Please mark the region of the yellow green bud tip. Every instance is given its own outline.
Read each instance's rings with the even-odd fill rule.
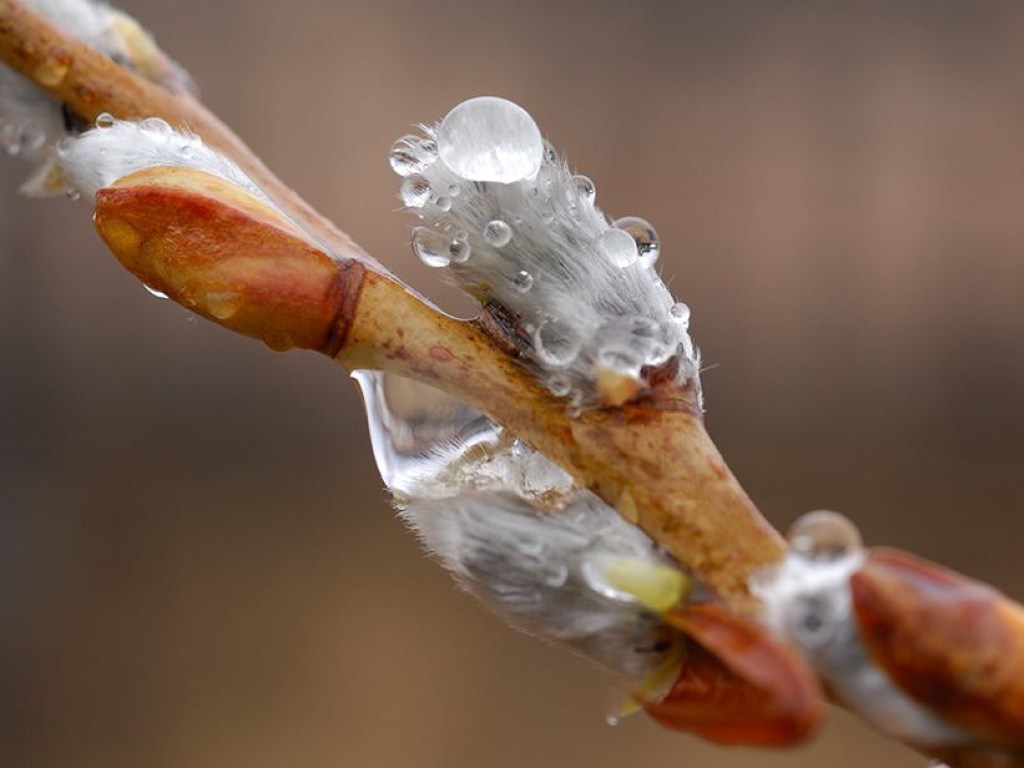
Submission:
[[[663,613],[671,609],[686,597],[692,586],[692,581],[687,575],[673,567],[630,558],[616,558],[608,561],[604,566],[604,578],[608,585],[613,589],[631,596],[644,607],[656,613]]]

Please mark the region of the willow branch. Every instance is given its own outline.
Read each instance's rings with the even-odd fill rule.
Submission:
[[[477,324],[457,321],[441,313],[390,275],[347,236],[306,203],[268,169],[239,138],[188,93],[173,93],[145,80],[58,30],[14,0],[0,0],[0,59],[38,84],[82,119],[90,122],[105,111],[125,120],[157,116],[174,125],[184,125],[236,161],[284,209],[326,246],[339,266],[334,275],[324,275],[328,322],[321,337],[303,344],[332,357],[347,368],[372,367],[392,371],[438,385],[461,396],[564,467],[653,536],[737,609],[751,611],[753,604],[746,585],[752,573],[782,556],[783,541],[758,513],[704,432],[701,418],[685,400],[591,412],[570,419],[563,406],[492,341]],[[123,209],[121,216],[145,230],[137,215]],[[286,340],[264,339],[277,348],[294,346]],[[220,323],[213,311],[205,314]]]
[[[275,176],[238,137],[188,93],[173,92],[140,77],[72,37],[62,33],[14,0],[0,0],[0,61],[26,76],[85,122],[106,112],[125,120],[160,117],[173,125],[187,127],[240,165],[291,219],[233,189],[230,183],[187,169],[148,169],[126,177],[98,193],[96,221],[100,233],[125,267],[145,282],[230,330],[261,339],[274,349],[307,348],[326,354],[348,370],[376,367],[440,387],[472,404],[567,470],[649,534],[706,583],[737,614],[750,614],[759,608],[748,587],[754,573],[779,561],[787,550],[781,537],[761,516],[707,436],[693,392],[675,385],[657,387],[641,400],[613,408],[592,409],[573,415],[500,342],[501,334],[485,321],[463,322],[445,315],[403,284]],[[972,752],[947,756],[951,763],[991,765]]]

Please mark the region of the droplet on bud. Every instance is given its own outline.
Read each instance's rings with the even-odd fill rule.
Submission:
[[[471,247],[464,237],[458,236],[449,243],[449,257],[451,262],[458,264],[464,263],[468,260],[471,253]]]
[[[438,129],[438,151],[443,162],[459,177],[472,181],[511,183],[533,176],[543,161],[544,145],[539,129],[531,116],[521,107],[508,100],[495,97],[478,97],[461,103],[449,112]]]
[[[795,552],[811,560],[828,561],[839,560],[848,554],[861,548],[862,544],[860,533],[850,520],[839,513],[823,510],[819,510],[804,515],[797,520],[788,531],[787,538],[791,548]]]
[[[159,117],[150,117],[144,119],[139,123],[139,127],[144,130],[168,134],[172,132],[172,130],[168,122]]]
[[[101,129],[107,129],[112,127],[115,125],[116,121],[112,114],[104,112],[96,117],[95,124],[96,128]]]
[[[549,318],[539,325],[533,333],[534,349],[539,363],[548,368],[564,368],[570,365],[580,352],[581,341],[575,331],[569,326],[554,318]]]
[[[638,253],[636,244],[632,236],[621,228],[610,228],[599,234],[597,242],[600,252],[614,265],[621,268],[629,267],[637,261]]]
[[[639,217],[629,216],[615,220],[613,226],[627,232],[633,238],[641,265],[645,267],[652,267],[660,255],[660,247],[657,232],[649,222]]]
[[[671,306],[670,313],[673,318],[681,324],[688,325],[691,317],[691,311],[689,306],[681,301]]]
[[[431,187],[429,181],[421,175],[417,174],[412,174],[405,178],[401,185],[400,194],[402,200],[405,205],[410,208],[421,208],[428,202],[431,192]]]
[[[421,172],[431,165],[437,158],[438,152],[436,143],[431,139],[414,135],[406,135],[397,140],[392,146],[389,153],[389,162],[395,173],[404,177]]]
[[[559,373],[550,377],[548,381],[548,389],[555,397],[565,397],[570,393],[572,384],[571,380],[568,375]]]
[[[495,219],[487,223],[484,228],[483,235],[488,244],[494,247],[502,247],[508,244],[512,237],[512,233],[511,229],[507,223],[500,219]]]
[[[520,270],[513,280],[513,287],[520,293],[526,293],[532,288],[534,281],[533,276],[525,270]]]
[[[412,237],[413,250],[421,261],[427,266],[434,268],[440,268],[447,267],[451,262],[450,247],[450,242],[441,234],[431,229],[424,227],[418,227],[413,230]]]
[[[588,203],[594,203],[596,196],[596,188],[592,180],[588,177],[584,175],[574,175],[571,180],[574,188],[581,199]]]

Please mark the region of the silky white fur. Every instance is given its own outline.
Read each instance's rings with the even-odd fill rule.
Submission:
[[[23,192],[35,196],[50,195],[64,188],[64,180],[57,169],[55,154],[56,144],[69,133],[60,103],[10,68],[0,64],[0,144],[10,154],[20,156],[38,164],[37,170],[23,187]],[[129,42],[123,38],[119,26],[130,20],[123,13],[98,0],[25,0],[25,4],[60,29],[94,48],[119,61],[131,64],[131,51]],[[168,60],[165,65],[174,73],[175,83],[187,88],[189,81],[185,72]]]
[[[507,436],[502,428],[480,413],[427,386],[378,372],[360,371],[354,374],[363,391],[377,466],[395,498],[401,516],[425,546],[453,574],[460,585],[517,628],[568,645],[635,682],[659,666],[668,650],[658,645],[664,633],[659,621],[632,599],[612,599],[593,587],[586,564],[621,558],[661,567],[672,563],[641,530],[625,522],[616,511],[593,494],[576,486],[570,476],[537,452]],[[388,400],[398,382],[408,408]]]
[[[437,146],[444,138],[443,125],[424,127],[424,136],[400,138],[397,151],[419,157],[412,173],[409,164],[392,164],[404,178],[402,196],[410,211],[418,216],[432,239],[436,233],[451,243],[455,253],[447,267],[459,284],[483,302],[496,302],[515,318],[523,350],[552,391],[584,405],[600,403],[597,382],[599,368],[610,367],[643,383],[653,370],[672,365],[678,381],[690,381],[698,388],[699,358],[688,333],[689,312],[680,310],[649,259],[639,258],[625,266],[610,258],[602,245],[615,225],[594,204],[592,183],[572,174],[565,162],[548,146],[534,175],[509,183],[475,181],[462,178],[438,155]],[[492,111],[481,117],[479,130],[493,136],[498,153],[505,139]],[[508,243],[485,236],[489,222],[500,221],[512,232]],[[508,113],[518,119],[522,111],[510,106]],[[483,98],[471,101],[492,104],[502,100]],[[481,151],[477,142],[469,143],[467,151]],[[523,130],[518,120],[506,132]]]
[[[53,152],[56,142],[65,135],[66,131],[59,103],[22,76],[4,65],[0,65],[0,142],[10,155],[19,155],[42,166],[22,189],[29,194],[44,195],[54,190],[48,188],[53,170]],[[66,33],[73,35],[89,45],[109,53],[115,41],[109,26],[111,10],[107,5],[90,0],[26,0],[25,4]]]
[[[163,120],[151,118],[138,123],[105,119],[99,121],[104,125],[62,142],[59,151],[59,161],[70,186],[84,195],[94,196],[97,191],[134,172],[148,167],[167,166],[195,168],[224,178],[264,201],[270,202],[265,194],[233,161],[205,145],[200,138],[188,132],[175,131]]]
[[[752,586],[753,593],[762,601],[764,622],[776,633],[800,649],[834,694],[845,704],[881,729],[913,743],[932,746],[953,745],[970,741],[968,735],[924,708],[896,687],[883,670],[871,660],[863,644],[852,608],[849,579],[862,565],[865,553],[858,549],[836,559],[816,559],[792,551],[780,565],[761,574]]]

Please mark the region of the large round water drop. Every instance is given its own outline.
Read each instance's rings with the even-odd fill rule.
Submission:
[[[478,97],[459,104],[443,120],[438,130],[437,141],[440,157],[452,172],[464,179],[472,181],[511,183],[533,176],[541,166],[544,152],[544,144],[538,127],[530,115],[521,107],[505,99],[494,97]]]
[[[657,233],[652,225],[643,218],[628,215],[613,222],[613,226],[626,231],[633,237],[641,264],[646,267],[652,267],[660,255],[660,245]]]
[[[862,544],[859,532],[850,520],[838,513],[825,510],[819,510],[804,515],[795,522],[787,533],[787,538],[792,550],[809,559],[827,561],[836,560],[861,548]]]
[[[437,232],[426,227],[418,227],[413,230],[412,237],[413,250],[422,262],[427,266],[434,268],[441,268],[449,266],[451,259],[449,240]]]

